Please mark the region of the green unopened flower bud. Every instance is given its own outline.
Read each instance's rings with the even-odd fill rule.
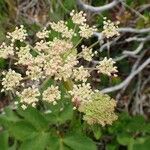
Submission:
[[[114,112],[115,111],[116,101],[107,95],[106,94],[98,93],[94,93],[92,99],[92,101],[88,103],[84,103],[86,104],[80,106],[79,111],[83,112],[84,114],[83,119],[89,124],[102,124],[100,125],[105,126],[107,124],[112,124],[113,121],[117,120],[118,117],[117,116]]]

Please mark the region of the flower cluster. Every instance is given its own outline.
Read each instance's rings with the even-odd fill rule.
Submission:
[[[92,60],[92,58],[94,55],[92,51],[92,48],[88,48],[87,46],[82,45],[81,47],[82,49],[82,53],[81,51],[80,56],[84,58],[85,60],[90,61]]]
[[[88,26],[90,25],[85,24],[79,27],[80,29],[79,33],[81,37],[88,39],[90,37],[91,37],[96,30],[96,27],[95,26],[91,27]]]
[[[62,40],[56,38],[51,42],[49,42],[49,46],[51,50],[50,52],[47,52],[53,55],[63,54],[64,53],[69,50],[73,48],[73,45],[71,41],[69,40],[64,40],[60,39]]]
[[[58,101],[61,97],[61,94],[58,88],[58,86],[54,87],[52,84],[52,86],[47,88],[43,93],[42,95],[43,97],[43,101],[45,101],[49,103],[53,103],[53,105],[57,104],[57,99]]]
[[[90,77],[89,71],[82,66],[78,67],[78,68],[73,70],[73,74],[75,81],[81,81],[86,82],[88,78],[89,77]]]
[[[18,40],[22,42],[26,39],[27,35],[27,31],[25,30],[23,25],[21,25],[19,29],[19,27],[16,27],[14,31],[10,33],[11,32],[6,33],[8,34],[7,37],[7,38],[11,39],[12,42],[16,42],[14,41]]]
[[[19,51],[17,52],[16,53],[18,58],[18,62],[17,60],[16,65],[19,64],[24,65],[28,65],[32,63],[33,56],[31,55],[30,51],[30,47],[31,46],[27,45],[24,47],[20,47]]]
[[[12,43],[10,46],[5,45],[7,44],[3,42],[1,46],[0,47],[0,57],[6,59],[9,57],[13,56],[14,54],[14,48]]]
[[[28,105],[32,105],[30,106],[35,107],[37,102],[38,102],[38,97],[40,96],[40,92],[39,92],[38,88],[37,88],[34,86],[26,88],[20,93],[18,91],[17,94],[20,98],[20,102],[22,105],[20,106],[24,109],[26,109]]]
[[[5,76],[2,80],[2,83],[3,87],[2,91],[6,91],[4,90],[9,91],[14,91],[15,88],[20,85],[20,81],[22,80],[21,74],[17,73],[13,70],[9,69],[9,71],[7,72],[3,72],[4,77]]]
[[[86,66],[82,66],[79,59],[83,59],[90,62],[93,58],[94,54],[92,51],[92,46],[87,47],[86,45],[79,46],[83,38],[87,39],[87,38],[91,37],[96,30],[95,26],[91,27],[86,23],[86,16],[84,12],[75,13],[75,11],[71,11],[71,17],[72,21],[75,25],[71,28],[67,26],[67,22],[61,21],[54,23],[55,22],[50,23],[51,32],[45,28],[41,31],[39,31],[36,35],[37,38],[33,45],[27,41],[27,33],[23,26],[17,27],[12,33],[8,33],[8,44],[4,43],[0,46],[0,57],[8,60],[13,58],[14,67],[17,72],[11,69],[4,73],[4,77],[2,80],[3,90],[2,88],[2,92],[9,91],[19,97],[18,105],[19,103],[24,110],[29,106],[36,107],[40,100],[44,105],[48,103],[55,105],[60,102],[60,103],[65,99],[60,96],[70,98],[70,103],[73,103],[74,109],[77,109],[85,114],[84,119],[90,124],[95,123],[99,123],[103,125],[107,124],[111,124],[116,118],[115,114],[113,114],[114,110],[115,104],[113,100],[106,96],[101,97],[100,94],[97,99],[92,95],[95,95],[95,91],[88,82],[90,75],[91,68],[86,68]],[[109,76],[117,72],[117,68],[114,66],[115,62],[111,59],[104,58],[93,70],[98,70],[98,73],[103,73]],[[49,35],[54,32],[58,32],[57,36],[50,40],[49,39]],[[73,39],[75,35],[79,35],[80,37],[79,41],[75,42]],[[70,86],[66,89],[65,84],[69,82]],[[49,85],[49,80],[54,81]],[[82,51],[78,53],[78,47]],[[113,28],[113,34],[110,35],[116,34]],[[46,88],[42,89],[46,84]],[[107,34],[109,32],[102,32]],[[21,88],[16,88],[19,86]]]
[[[104,18],[104,20],[103,24],[104,24],[102,33],[103,33],[106,38],[110,38],[116,35],[117,36],[119,36],[120,35],[118,31],[118,26],[119,22],[114,22],[116,23],[109,21],[111,20],[106,20],[106,18]]]
[[[86,14],[82,11],[78,12],[80,13],[75,13],[75,10],[72,10],[71,14],[70,12],[70,15],[72,18],[73,23],[80,25],[84,25],[86,21]]]
[[[103,94],[99,92],[97,94],[97,92],[92,95],[93,101],[90,102],[85,104],[86,105],[81,105],[79,108],[79,110],[85,114],[83,118],[83,119],[88,122],[86,123],[93,124],[102,124],[100,125],[105,126],[106,124],[110,124],[111,125],[113,121],[117,120],[117,116],[114,112],[116,104],[116,101],[112,99],[107,95]]]
[[[42,70],[43,69],[38,66],[37,66],[33,65],[35,66],[29,65],[27,69],[26,74],[30,79],[31,77],[31,80],[38,80],[43,77],[44,78]]]
[[[51,23],[51,27],[53,30],[62,34],[62,37],[69,38],[69,39],[72,38],[73,35],[75,35],[73,31],[73,29],[69,29],[67,26],[67,23],[61,20],[62,21],[57,22],[59,23],[53,23],[55,22]]]
[[[106,56],[102,61],[101,60],[96,68],[98,69],[98,73],[102,73],[107,75],[110,76],[112,75],[110,74],[114,74],[114,76],[118,76],[114,73],[117,73],[118,71],[116,66],[114,66],[115,62],[111,59],[113,58],[109,58],[109,60]]]
[[[42,39],[40,42],[36,42],[35,45],[35,47],[34,47],[37,51],[41,52],[42,51],[48,51],[49,47],[47,42],[44,42]]]
[[[86,21],[86,14],[82,11],[81,11],[78,13],[77,13],[73,10],[70,14],[70,15],[72,18],[73,23],[79,25],[80,32],[79,30],[79,32],[80,36],[87,39],[92,36],[95,31],[97,30],[95,26],[91,27],[87,24],[86,23],[87,19]]]
[[[45,27],[43,30],[36,33],[36,36],[40,39],[44,39],[49,37],[50,31],[48,31]]]
[[[88,103],[93,100],[92,99],[93,92],[89,83],[85,84],[86,83],[81,83],[83,84],[74,85],[72,90],[68,92],[71,94],[72,98],[72,102],[74,103],[75,107],[78,107],[78,105],[85,105],[83,104]]]

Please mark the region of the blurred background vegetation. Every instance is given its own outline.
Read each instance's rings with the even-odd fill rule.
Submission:
[[[150,117],[150,81],[149,72],[150,66],[148,66],[140,72],[124,89],[120,89],[120,91],[111,92],[110,95],[118,100],[118,104],[117,111],[120,117],[112,126],[103,128],[96,126],[89,130],[88,134],[97,142],[99,149],[115,150],[119,149],[122,150],[126,149],[133,150],[148,150],[150,147],[150,125],[149,121]],[[8,31],[12,31],[17,26],[23,24],[27,29],[30,36],[30,41],[35,38],[34,34],[43,27],[48,25],[50,21],[57,21],[61,19],[64,19],[69,22],[68,18],[69,14],[72,9],[79,10],[83,9],[78,5],[76,0],[0,0],[0,44],[5,40],[5,36]],[[89,11],[86,11],[88,19],[88,23],[91,25],[96,25],[101,33],[102,30],[103,17],[106,17],[113,21],[120,20],[120,27],[129,27],[140,30],[141,29],[150,28],[150,0],[125,0],[123,4],[119,4],[110,10],[107,10],[100,13],[93,13]],[[94,73],[91,83],[99,89],[105,88],[109,86],[114,86],[124,81],[129,75],[135,62],[140,58],[139,65],[147,59],[149,58],[150,54],[150,38],[144,42],[144,45],[139,54],[132,57],[127,57],[116,63],[119,69],[119,76],[117,77],[108,78],[104,75],[98,76]],[[104,40],[104,44],[100,45],[99,44],[95,45],[94,50],[99,52],[97,57],[108,56],[114,58],[119,58],[123,53],[123,51],[128,50],[133,51],[138,48],[140,40],[134,40],[131,42],[125,42],[125,40],[133,37],[142,38],[150,36],[150,33],[138,34],[125,32],[121,34],[121,36],[115,44],[110,44],[114,39],[110,39],[110,41]],[[111,2],[111,0],[83,0],[84,3],[97,7],[102,6]],[[9,104],[9,99],[0,94],[0,108],[2,108]],[[0,59],[0,69],[3,70],[7,68],[8,64],[2,59]],[[94,37],[87,42],[90,44],[94,43],[98,38]],[[95,134],[91,135],[90,130],[93,130]]]

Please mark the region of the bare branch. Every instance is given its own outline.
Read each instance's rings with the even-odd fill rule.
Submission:
[[[141,38],[134,36],[136,37],[131,37],[127,39],[125,39],[126,42],[130,42],[135,41],[140,42],[149,41],[150,40],[150,36],[143,37],[139,37]]]
[[[99,41],[103,39],[103,34],[98,32],[94,32],[93,35],[93,36],[97,37]]]
[[[101,90],[102,93],[108,93],[116,91],[122,89],[125,85],[126,87],[126,83],[127,84],[140,72],[150,63],[150,58],[148,58],[143,64],[138,67],[138,69],[133,72],[131,72],[131,73],[123,82],[118,85],[111,87]]]
[[[138,29],[128,27],[126,28],[119,28],[118,31],[121,32],[134,33],[149,33],[150,32],[150,28]]]
[[[131,56],[133,56],[133,57],[137,54],[142,50],[144,46],[144,42],[141,42],[137,48],[136,50],[132,51],[123,51],[123,54]]]
[[[142,50],[144,46],[144,42],[141,42],[137,48],[135,49],[137,50],[131,51],[123,51],[123,55],[120,56],[113,59],[115,62],[120,61],[125,58],[130,57],[128,56],[134,57],[138,57],[136,55]]]
[[[78,5],[83,9],[94,13],[101,13],[102,12],[110,9],[117,5],[119,2],[119,0],[115,0],[112,2],[108,4],[102,6],[96,7],[83,3],[81,0],[76,0]]]

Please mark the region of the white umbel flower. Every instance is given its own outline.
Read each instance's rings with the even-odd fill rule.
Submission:
[[[47,62],[44,64],[44,68],[43,69],[46,75],[51,76],[51,77],[55,75],[61,67],[63,63],[62,60],[63,59],[59,56],[56,56],[52,58],[48,58]]]
[[[48,31],[45,27],[43,30],[36,33],[36,36],[40,39],[48,38],[50,33],[50,31]]]
[[[73,30],[68,28],[66,24],[66,22],[65,22],[61,20],[62,21],[60,21],[56,23],[54,22],[50,23],[52,29],[57,32],[61,33],[62,37],[71,39],[74,35],[74,34]]]
[[[34,48],[40,52],[43,51],[43,52],[48,51],[49,48],[48,43],[49,42],[45,42],[42,40],[40,41],[35,43],[35,47]]]
[[[84,25],[85,21],[86,23],[86,17],[85,19],[86,15],[83,11],[81,11],[77,13],[75,13],[75,10],[71,10],[73,11],[70,13],[70,15],[72,18],[73,23],[80,25]]]
[[[2,83],[3,87],[2,91],[10,91],[8,90],[12,91],[18,86],[20,85],[20,81],[22,80],[21,74],[17,73],[13,70],[9,69],[9,71],[2,74],[6,76],[2,79]]]
[[[96,30],[96,28],[94,27],[90,27],[89,25],[85,24],[81,26],[79,26],[80,30],[79,32],[80,36],[87,39],[93,35],[93,34]]]
[[[78,61],[76,55],[74,55],[70,54],[66,59],[64,64],[59,68],[61,69],[58,69],[58,72],[55,77],[55,80],[64,80],[65,81],[70,78],[73,72],[73,67],[77,65],[78,63]]]
[[[6,43],[3,42],[1,46],[0,47],[0,57],[6,59],[10,56],[13,56],[14,54],[14,49],[13,44],[12,44],[8,46],[7,47]]]
[[[62,40],[55,38],[54,39],[52,42],[49,42],[50,49],[49,54],[56,55],[62,54],[63,53],[67,51],[68,50],[72,49],[73,47],[73,45],[71,41],[69,40],[64,40],[60,39]]]
[[[31,46],[27,45],[24,47],[20,47],[19,52],[17,52],[18,58],[19,59],[17,63],[16,64],[28,65],[32,63],[33,59],[33,57],[30,52],[30,47]]]
[[[37,88],[33,86],[31,87],[29,87],[23,90],[21,93],[17,92],[17,94],[20,98],[20,103],[22,103],[22,108],[25,109],[26,109],[27,106],[30,105],[33,107],[35,107],[37,102],[38,102],[38,97],[40,96],[40,92],[39,92],[38,88]]]
[[[57,99],[58,101],[61,97],[61,94],[59,90],[58,86],[55,86],[51,85],[51,87],[49,87],[44,91],[42,95],[43,97],[43,101],[45,101],[49,103],[53,103],[54,105],[57,104]]]
[[[103,32],[103,34],[106,38],[110,38],[116,35],[117,36],[119,36],[120,35],[118,31],[118,26],[119,22],[113,23],[115,22],[111,22],[110,20],[107,20],[107,22],[105,17],[104,20],[103,25],[104,23],[102,34]]]
[[[85,60],[90,61],[92,60],[92,58],[94,55],[92,51],[92,48],[88,48],[88,47],[83,45],[81,46],[82,48],[82,53],[81,51],[80,56],[84,58]]]
[[[11,39],[12,42],[16,42],[14,41],[18,40],[22,42],[26,39],[27,35],[27,31],[25,30],[23,25],[21,25],[19,29],[19,27],[16,27],[14,31],[10,33],[11,32],[6,33],[8,34],[7,37],[7,38]]]
[[[26,75],[30,77],[32,81],[33,80],[38,80],[43,77],[45,77],[43,75],[42,68],[41,68],[38,66],[33,65],[35,66],[30,65],[32,66],[28,66],[26,73]]]
[[[78,68],[73,70],[73,78],[76,80],[74,81],[79,81],[86,82],[88,78],[89,77],[90,77],[89,71],[82,66],[78,67]]]
[[[98,66],[96,68],[98,69],[98,73],[102,73],[107,75],[110,76],[111,76],[111,74],[117,75],[115,73],[119,72],[118,71],[116,66],[114,66],[115,62],[111,59],[113,58],[109,58],[109,60],[106,56],[102,61],[100,61]]]
[[[68,92],[71,94],[72,98],[72,102],[76,103],[75,104],[75,106],[77,102],[79,105],[92,101],[91,100],[93,99],[91,99],[93,92],[89,83],[85,84],[86,83],[81,83],[83,84],[74,85],[72,90]]]

